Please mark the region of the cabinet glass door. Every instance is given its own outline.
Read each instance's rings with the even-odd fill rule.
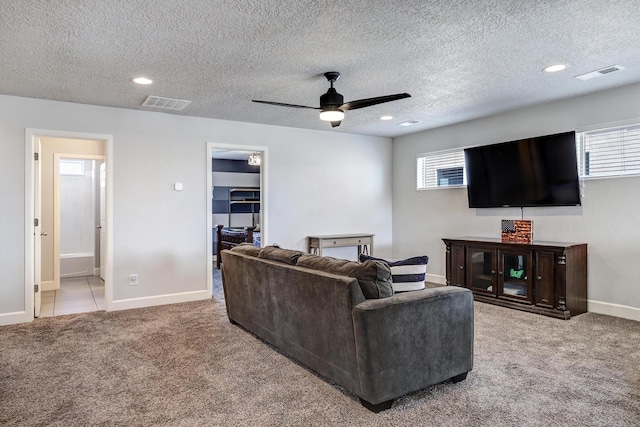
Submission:
[[[470,290],[484,292],[496,295],[495,278],[496,261],[495,258],[495,250],[487,248],[474,247],[470,246],[467,249],[467,285]]]
[[[500,255],[499,282],[500,281],[498,296],[503,297],[532,301],[532,281],[530,277],[532,273],[532,254],[528,251],[521,251],[501,250]]]

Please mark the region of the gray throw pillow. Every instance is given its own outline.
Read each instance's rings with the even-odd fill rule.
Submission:
[[[261,249],[261,248],[251,245],[253,244],[247,243],[242,243],[238,245],[231,248],[231,251],[239,253],[250,256],[257,257]]]
[[[304,253],[300,251],[285,249],[273,246],[269,246],[261,249],[258,255],[259,258],[267,259],[280,262],[286,263],[290,265],[296,265],[298,258]]]
[[[335,274],[356,278],[366,299],[374,299],[385,298],[393,295],[393,291],[391,277],[391,271],[388,265],[381,261],[372,260],[361,263],[340,259],[330,257],[305,254],[299,257],[297,264],[299,266]]]

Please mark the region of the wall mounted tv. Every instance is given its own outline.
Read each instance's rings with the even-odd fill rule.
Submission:
[[[469,208],[552,206],[572,206],[581,204],[577,165],[575,131],[477,147],[464,149],[467,181]]]

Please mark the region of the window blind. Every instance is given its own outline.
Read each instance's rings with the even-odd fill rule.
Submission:
[[[600,130],[579,133],[578,144],[578,157],[579,173],[582,178],[597,177],[609,177],[636,174],[640,174],[640,125],[634,125]]]
[[[464,171],[464,153],[463,149],[456,149],[418,155],[417,160],[417,190],[461,186],[466,185],[466,175]]]

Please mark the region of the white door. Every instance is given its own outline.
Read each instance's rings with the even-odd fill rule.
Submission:
[[[100,166],[100,183],[99,181],[100,188],[99,201],[100,223],[99,227],[100,231],[99,233],[100,245],[100,278],[105,281],[105,269],[106,247],[106,227],[105,214],[106,210],[105,203],[106,175],[105,163],[103,162]]]
[[[41,173],[40,166],[40,162],[34,159],[34,185],[35,189],[34,194],[34,216],[35,220],[34,227],[34,248],[35,252],[34,267],[34,317],[39,317],[41,309],[41,238],[47,235],[46,231],[42,233],[40,224],[41,220],[41,203],[40,199],[41,195],[41,186],[40,177]],[[38,140],[35,152],[40,153],[39,140]]]

